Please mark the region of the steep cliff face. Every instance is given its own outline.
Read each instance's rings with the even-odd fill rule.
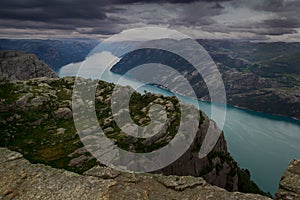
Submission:
[[[236,192],[232,193],[218,187],[212,186],[201,178],[189,177],[167,176],[148,174],[135,174],[123,173],[104,167],[95,167],[81,175],[66,171],[52,168],[41,164],[32,164],[25,160],[20,153],[13,152],[5,148],[0,148],[0,199],[51,199],[80,199],[84,200],[97,199],[109,199],[144,200],[149,199],[153,200],[170,199],[189,199],[193,200],[200,199],[224,200],[233,199],[246,200],[250,199],[255,200],[268,200],[269,198],[263,196],[251,194],[245,194]]]
[[[226,189],[230,191],[238,191],[238,169],[237,164],[230,156],[228,152],[227,147],[226,141],[223,134],[222,134],[212,152],[206,157],[202,159],[199,159],[198,152],[203,142],[206,135],[210,121],[204,114],[204,118],[203,122],[199,128],[196,138],[190,149],[176,161],[158,172],[168,175],[195,176],[203,176],[205,180],[212,184]],[[216,130],[219,127],[215,126]]]
[[[0,51],[0,79],[15,80],[24,80],[32,78],[43,77],[53,78],[58,77],[54,71],[52,69],[36,56],[32,54],[28,54],[20,51]]]
[[[75,128],[71,108],[71,100],[72,90],[75,78],[49,79],[45,78],[33,79],[25,81],[9,82],[2,82],[0,89],[0,124],[3,128],[0,137],[0,146],[4,146],[20,152],[28,159],[32,162],[46,164],[58,168],[63,168],[75,172],[82,173],[91,168],[99,164],[95,158],[91,155],[83,145]],[[198,153],[205,136],[207,127],[210,121],[200,110],[201,119],[196,137],[189,150],[182,155],[178,160],[158,172],[168,175],[181,175],[202,176],[208,183],[225,188],[230,191],[239,191],[264,194],[250,179],[248,176],[241,176],[244,172],[238,167],[236,162],[232,159],[227,150],[226,142],[222,133],[217,144],[209,155],[202,159],[198,159]],[[134,93],[132,98],[130,110],[135,114],[132,117],[138,125],[149,122],[148,111],[151,102],[158,102],[163,105],[166,105],[169,115],[172,116],[164,132],[160,134],[158,139],[149,143],[144,140],[126,136],[115,123],[112,116],[110,105],[111,94],[115,84],[99,81],[96,92],[95,105],[97,115],[100,125],[108,138],[115,142],[119,147],[132,152],[150,152],[168,144],[176,132],[179,116],[179,105],[175,97],[164,97],[161,95],[148,94],[144,95]],[[124,86],[124,90],[129,88]]]
[[[280,181],[279,188],[275,198],[277,200],[296,200],[300,199],[300,160],[294,160],[289,164],[288,168],[283,175]]]

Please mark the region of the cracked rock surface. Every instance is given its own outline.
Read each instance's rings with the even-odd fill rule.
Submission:
[[[190,177],[166,176],[150,174],[135,174],[120,172],[114,170],[106,167],[102,167],[98,166],[93,168],[81,175],[63,170],[51,168],[51,167],[39,164],[32,164],[23,158],[21,154],[9,150],[5,148],[0,148],[0,199],[59,199],[124,199],[128,200],[149,199],[218,199],[255,199],[259,200],[270,199],[263,196],[251,194],[246,194],[235,192],[228,192],[225,190],[211,185],[207,183],[201,178]]]
[[[56,78],[58,77],[54,71],[46,64],[35,55],[19,51],[0,51],[0,77],[9,80],[25,80],[27,79],[41,77]]]

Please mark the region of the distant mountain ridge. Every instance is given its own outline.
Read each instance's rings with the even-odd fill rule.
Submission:
[[[222,76],[226,91],[227,97],[227,102],[231,105],[245,108],[256,111],[292,117],[300,119],[300,64],[295,57],[300,51],[300,43],[275,43],[271,44],[263,43],[253,43],[247,42],[239,43],[235,43],[227,41],[213,41],[201,40],[200,42],[208,52],[216,64]],[[200,74],[187,62],[177,56],[170,56],[168,53],[158,49],[139,49],[124,55],[120,61],[110,69],[112,72],[124,74],[133,68],[140,65],[150,63],[161,63],[172,67],[185,76],[192,86],[199,99],[210,100],[207,87]],[[151,42],[157,45],[169,45],[169,41],[160,40]],[[135,79],[143,82],[138,74]],[[271,51],[274,45],[274,53]],[[294,58],[294,60],[290,60],[286,58]]]
[[[197,40],[208,52],[216,63],[219,69],[222,74],[228,96],[228,104],[236,106],[246,108],[251,110],[292,117],[300,120],[300,104],[300,43],[285,43],[281,42],[271,43],[254,43],[243,41],[213,40]],[[44,60],[54,71],[58,72],[61,67],[69,63],[83,61],[99,42],[95,40],[79,40],[75,39],[65,40],[18,40],[0,39],[0,50],[22,50],[26,52],[34,53],[40,58]],[[190,77],[198,95],[202,96],[205,100],[209,99],[205,85],[198,76],[194,77]],[[112,71],[120,73],[125,70],[115,67]],[[123,45],[120,41],[114,45]],[[107,46],[106,49],[109,50],[113,47]],[[142,59],[148,59],[147,57]]]
[[[285,78],[287,74],[294,74],[295,76],[290,77],[290,79],[294,78],[294,83],[300,84],[299,80],[300,70],[300,42],[288,43],[281,42],[269,43],[260,43],[244,42],[230,41],[204,40],[197,40],[211,55],[215,59],[213,54],[219,54],[228,55],[232,59],[241,59],[249,62],[245,65],[233,66],[228,65],[228,67],[235,68],[242,72],[245,71],[251,72],[257,75],[262,77],[273,78],[279,82],[286,83],[283,78]]]
[[[27,39],[0,39],[0,50],[14,50],[23,51],[27,53],[32,53],[36,55],[52,68],[54,71],[58,72],[61,67],[69,63],[82,61],[98,43],[98,41],[89,39],[73,39],[49,40]]]

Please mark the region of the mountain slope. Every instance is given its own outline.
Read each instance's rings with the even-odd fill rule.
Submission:
[[[271,48],[272,44],[253,44],[249,43],[250,47],[246,47],[248,43],[233,43],[225,41],[200,41],[208,51],[216,64],[222,76],[226,92],[228,104],[249,109],[256,111],[292,117],[300,119],[300,76],[298,73],[300,65],[297,65],[297,59],[290,60],[287,58],[295,58],[294,54],[297,50],[289,48],[289,52],[286,52],[287,56],[280,58],[286,63],[280,65],[273,62],[279,63],[279,58],[273,60],[265,61],[260,59],[272,59],[277,53],[266,52],[268,55],[255,61],[249,57],[252,51],[251,47],[260,49],[261,54],[263,52],[261,49]],[[178,56],[162,50],[156,49],[139,49],[124,55],[120,61],[110,69],[113,72],[123,74],[140,65],[150,63],[160,63],[173,68],[185,76],[193,88],[198,98],[205,100],[210,100],[207,87],[201,76],[190,63]],[[170,45],[168,40],[159,40],[157,41],[150,41],[158,46]],[[278,44],[274,43],[275,48],[294,46],[298,46],[300,50],[300,45],[296,44]],[[132,78],[142,81],[142,75],[132,75]],[[188,48],[186,52],[192,53]],[[180,41],[184,45],[184,41]],[[191,55],[196,57],[199,55]],[[165,80],[169,80],[166,76]]]
[[[54,71],[52,69],[36,56],[32,54],[28,54],[20,51],[0,51],[0,78],[2,79],[13,80],[24,80],[32,78],[43,77],[53,78],[58,77]]]
[[[14,50],[23,51],[27,53],[31,53],[36,55],[40,58],[47,64],[57,73],[61,67],[69,63],[82,61],[89,53],[99,42],[95,40],[85,39],[72,39],[50,40],[37,40],[33,39],[29,40],[24,39],[0,39],[0,50]]]

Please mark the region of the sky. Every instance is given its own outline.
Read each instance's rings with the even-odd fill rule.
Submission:
[[[255,41],[271,41],[300,42],[300,0],[153,0],[149,1],[143,0],[5,0],[5,2],[1,2],[0,13],[0,38],[29,38],[42,39],[65,38],[90,38],[102,40],[127,29],[144,27],[146,26],[170,28],[179,31],[196,39],[237,39]]]

